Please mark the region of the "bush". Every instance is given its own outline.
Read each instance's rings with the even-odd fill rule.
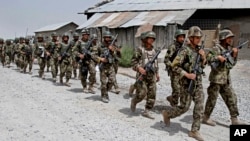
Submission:
[[[122,47],[121,50],[121,57],[119,61],[119,65],[123,67],[131,67],[131,61],[134,51],[135,50],[131,47],[125,46],[126,47]]]

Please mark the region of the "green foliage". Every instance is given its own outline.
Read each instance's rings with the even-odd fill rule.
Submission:
[[[119,65],[123,67],[131,67],[131,61],[134,51],[133,47],[132,47],[124,46],[126,47],[122,47],[121,50],[121,59],[119,61]]]

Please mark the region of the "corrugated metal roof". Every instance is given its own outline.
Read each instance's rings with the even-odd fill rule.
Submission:
[[[53,31],[58,29],[64,26],[72,23],[78,26],[78,25],[73,22],[66,22],[62,23],[59,23],[46,26],[36,30],[35,32],[40,32],[49,31]]]
[[[110,12],[134,11],[143,11],[164,10],[173,10],[194,9],[239,9],[250,8],[250,0],[113,0],[115,1],[102,5],[102,6],[87,10],[86,13]]]
[[[115,28],[120,27],[125,28],[133,26],[138,26],[143,25],[148,23],[152,25],[159,26],[165,26],[170,23],[177,23],[181,25],[197,10],[181,10],[179,11],[158,11],[138,12],[129,12],[109,13],[97,13],[92,16],[89,20],[82,25],[77,28],[78,29],[94,27],[101,27],[105,26],[109,28]]]

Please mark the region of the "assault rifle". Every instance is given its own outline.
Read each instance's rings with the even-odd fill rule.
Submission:
[[[69,48],[70,50],[72,46],[73,45],[69,44],[66,49],[61,55],[61,60],[58,61],[59,64],[61,64],[64,59],[69,56],[71,55],[68,54]]]
[[[154,57],[145,64],[144,69],[146,72],[146,73],[150,72],[154,73],[155,71],[155,67],[154,69],[153,65],[155,61],[158,57],[158,56],[161,52],[162,48],[166,45],[164,44],[156,53]],[[141,82],[143,77],[143,74],[139,74],[141,75],[137,78],[136,82]]]
[[[114,58],[113,57],[109,49],[106,49],[101,57],[105,58],[108,62],[106,63],[113,63]],[[109,46],[113,46],[113,43],[114,45],[116,38],[117,40],[118,35],[117,33],[116,35]],[[100,67],[101,69],[103,66],[103,62],[101,62]]]
[[[222,53],[221,55],[226,59],[225,63],[226,62],[232,65],[234,64],[234,59],[231,54],[234,52],[231,50],[227,50],[223,52]],[[218,60],[211,63],[211,65],[212,69],[216,69],[220,64],[220,61]],[[250,41],[248,40],[244,42],[236,47],[238,49],[240,49]]]
[[[84,55],[84,59],[82,60],[80,59],[77,55],[76,59],[78,63],[79,61],[80,63],[84,61],[83,60],[88,60],[91,59],[91,52],[89,51],[91,46],[94,39],[95,38],[91,38],[88,42],[87,46],[82,49],[80,53]]]
[[[198,52],[195,62],[195,63],[191,72],[195,74],[197,74],[199,71],[199,66],[201,58],[201,56]],[[188,85],[188,90],[189,94],[192,94],[193,92],[195,80],[190,80],[189,87]],[[206,37],[206,34],[203,41],[202,39],[202,43],[199,49],[204,49],[204,45]]]

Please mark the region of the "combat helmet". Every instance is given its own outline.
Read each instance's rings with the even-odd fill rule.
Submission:
[[[66,33],[65,32],[62,36],[62,39],[64,37],[68,37],[69,39],[69,35]]]
[[[183,29],[177,29],[175,33],[175,36],[174,37],[176,38],[180,35],[184,35],[185,37],[185,33]]]
[[[140,39],[143,40],[145,39],[145,36],[147,32],[142,32],[140,35]]]
[[[203,34],[201,30],[198,26],[192,26],[191,28],[190,26],[188,33],[188,37],[196,36],[197,37],[202,37],[203,35]]]
[[[56,32],[52,32],[51,35],[51,37],[57,37],[58,36]]]
[[[155,32],[151,31],[149,31],[145,33],[145,38],[152,38],[156,39],[156,35]]]
[[[96,39],[97,41],[98,38],[96,34],[92,34],[91,38],[94,39]]]
[[[80,32],[83,34],[88,34],[89,35],[90,34],[88,29],[85,29],[85,28]]]
[[[3,43],[4,41],[4,39],[2,38],[0,38],[0,42]]]
[[[79,34],[76,32],[74,32],[73,35],[73,37],[79,37]]]
[[[220,31],[219,34],[219,40],[223,40],[229,37],[234,37],[235,36],[232,32],[232,31],[228,29],[224,29]]]
[[[42,34],[38,34],[37,38],[43,38],[43,35]]]
[[[104,31],[103,36],[104,37],[111,37],[112,39],[112,35],[110,31]]]

